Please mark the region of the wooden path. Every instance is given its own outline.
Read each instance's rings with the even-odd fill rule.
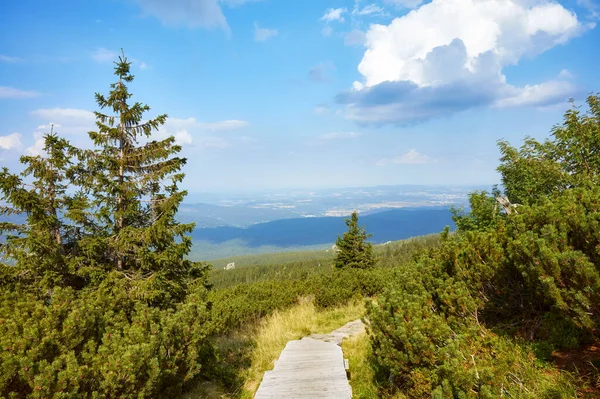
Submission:
[[[345,363],[340,345],[343,339],[364,331],[364,326],[358,319],[329,334],[319,335],[312,335],[299,340],[288,342],[277,361],[273,370],[267,371],[256,394],[255,399],[301,399],[305,398],[326,399],[351,399],[352,391],[347,378]]]

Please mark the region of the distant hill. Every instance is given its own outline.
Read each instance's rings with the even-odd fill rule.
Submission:
[[[242,240],[247,247],[254,248],[264,246],[288,247],[309,246],[329,243],[333,243],[338,235],[346,231],[345,218],[339,217],[317,217],[313,218],[300,218],[277,220],[265,223],[257,224],[244,228],[227,226],[212,228],[198,228],[193,231],[192,236],[193,240],[217,245],[236,240]],[[360,224],[365,226],[368,232],[373,234],[371,241],[375,243],[380,243],[439,232],[447,225],[453,226],[450,211],[446,208],[428,208],[396,209],[367,215],[360,217]]]
[[[195,222],[197,227],[204,228],[208,228],[222,226],[234,226],[243,227],[258,223],[265,222],[273,220],[299,217],[299,213],[286,209],[279,209],[259,208],[248,206],[224,206],[201,203],[192,204],[188,203],[182,203],[179,209],[178,218],[183,223]]]

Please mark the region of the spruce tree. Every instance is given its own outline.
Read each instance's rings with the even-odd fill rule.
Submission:
[[[344,233],[342,237],[338,236],[336,243],[337,249],[337,253],[334,263],[337,269],[350,268],[367,269],[373,267],[376,262],[372,249],[372,244],[366,241],[372,234],[367,234],[365,228],[358,225],[358,215],[356,210],[345,222],[349,230]]]
[[[150,139],[152,134],[164,124],[167,118],[165,114],[146,120],[142,117],[151,108],[139,102],[129,103],[132,96],[127,85],[135,79],[130,70],[131,64],[123,53],[115,64],[114,72],[119,80],[111,85],[108,96],[96,93],[96,100],[101,111],[95,112],[97,131],[88,132],[96,148],[81,153],[83,163],[77,178],[84,191],[78,197],[84,208],[89,207],[93,212],[89,215],[79,213],[79,221],[95,230],[85,245],[95,257],[100,250],[102,256],[89,265],[92,271],[99,266],[105,272],[116,272],[133,282],[136,295],[154,304],[165,304],[180,300],[185,294],[186,283],[192,271],[201,272],[197,265],[185,259],[191,248],[191,238],[186,235],[193,230],[195,224],[180,224],[175,218],[179,206],[187,193],[177,187],[184,177],[181,171],[187,159],[175,156],[181,149],[172,136],[160,141]],[[91,203],[85,205],[87,197]]]
[[[73,237],[71,227],[63,216],[67,207],[68,200],[66,193],[68,182],[66,174],[71,165],[70,158],[73,149],[68,142],[52,133],[44,136],[45,144],[43,150],[47,156],[22,156],[20,160],[26,167],[20,175],[11,174],[6,167],[0,173],[0,199],[7,204],[0,207],[0,215],[13,216],[11,221],[0,222],[0,234],[6,234],[6,242],[0,246],[0,252],[6,258],[15,262],[13,271],[17,270],[21,281],[26,281],[47,289],[57,286],[72,285],[78,280],[73,270],[69,268],[68,255],[73,249]]]

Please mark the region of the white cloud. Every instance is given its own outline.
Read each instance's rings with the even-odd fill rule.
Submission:
[[[95,61],[100,63],[109,62],[115,61],[117,59],[118,55],[116,52],[109,50],[105,48],[97,48],[96,50],[91,53],[91,56]]]
[[[21,134],[17,133],[12,133],[12,134],[4,136],[0,136],[0,149],[9,150],[21,147],[22,146],[21,139]]]
[[[189,28],[220,28],[229,33],[229,27],[225,17],[219,4],[218,0],[172,0],[168,1],[160,0],[136,0],[142,9],[145,16],[151,16],[156,18],[162,23],[167,26],[177,27],[182,26]],[[226,2],[230,5],[239,5],[245,3],[245,1],[239,0],[230,0]]]
[[[34,156],[39,156],[45,153],[44,150],[45,144],[45,140],[43,136],[43,133],[36,132],[35,134],[34,132],[34,144],[26,149],[26,153],[29,155]]]
[[[4,86],[0,86],[0,99],[5,98],[15,99],[28,98],[38,97],[40,95],[38,92],[34,91],[23,90],[11,87]]]
[[[278,31],[275,29],[260,28],[256,22],[254,24],[254,40],[257,41],[265,41],[270,38],[278,35]]]
[[[13,56],[9,56],[0,54],[0,62],[13,63],[15,63],[23,61],[23,59],[18,57]]]
[[[347,8],[335,8],[337,9],[329,8],[324,14],[321,18],[322,21],[331,22],[335,21],[344,22],[344,17],[341,15],[347,12]]]
[[[404,123],[452,113],[475,106],[490,105],[508,106],[545,104],[549,101],[561,101],[571,96],[576,89],[572,83],[551,81],[522,87],[510,86],[502,72],[504,67],[515,64],[524,56],[535,56],[576,36],[591,26],[585,26],[579,22],[576,15],[551,0],[434,0],[407,14],[395,19],[388,25],[372,24],[366,35],[366,50],[358,68],[364,79],[353,84],[353,89],[338,96],[338,101],[347,105],[347,117],[366,123]]]
[[[362,9],[357,1],[352,12],[353,15],[367,16],[368,15],[385,15],[385,12],[383,8],[374,4],[367,5],[364,7]]]
[[[148,66],[145,62],[141,62],[139,66],[139,68],[143,70],[148,68]]]
[[[391,164],[419,164],[434,163],[435,161],[430,157],[426,155],[422,154],[418,152],[414,149],[410,149],[407,153],[401,155],[393,158],[385,158],[380,160],[375,164],[378,166],[383,166]]]
[[[185,130],[181,130],[174,133],[175,142],[180,145],[191,144],[193,141],[191,134],[190,134]]]
[[[569,82],[553,80],[536,85],[527,85],[522,88],[511,88],[515,92],[511,95],[496,101],[495,105],[499,107],[524,106],[524,105],[541,106],[552,105],[564,99],[564,94],[570,92],[573,86]]]

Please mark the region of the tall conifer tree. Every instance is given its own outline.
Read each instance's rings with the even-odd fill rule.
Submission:
[[[150,140],[151,134],[166,122],[167,115],[160,115],[153,119],[144,120],[143,115],[151,108],[139,102],[132,103],[128,85],[134,78],[130,71],[131,64],[123,54],[115,64],[114,72],[119,80],[110,85],[111,89],[107,96],[96,93],[96,101],[101,111],[95,112],[97,129],[89,134],[97,149],[83,152],[86,173],[80,173],[79,180],[93,210],[93,223],[97,232],[87,246],[103,249],[104,269],[116,271],[134,282],[136,294],[152,303],[162,304],[178,300],[185,294],[186,282],[192,270],[199,270],[195,264],[185,259],[191,248],[191,238],[186,235],[193,230],[195,224],[179,224],[175,218],[179,206],[187,193],[177,188],[184,176],[181,170],[187,159],[173,156],[182,150],[172,136],[160,141]]]

